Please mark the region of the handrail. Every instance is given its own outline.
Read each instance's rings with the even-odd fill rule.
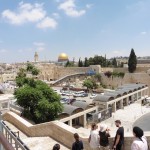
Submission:
[[[0,135],[0,144],[2,144],[5,150],[14,150],[14,148],[12,146],[7,140],[1,132]]]
[[[30,150],[22,141],[18,136],[17,138],[17,136],[14,132],[13,133],[7,125],[6,125],[4,121],[1,121],[0,123],[2,124],[3,132],[5,129],[6,133],[7,134],[10,136],[8,139],[5,140],[8,140],[9,143],[10,139],[11,136],[11,140],[12,138],[11,143],[12,145],[12,139],[13,141],[14,139],[15,145],[15,149],[18,150],[19,147],[21,150]],[[5,136],[7,137],[7,135]]]

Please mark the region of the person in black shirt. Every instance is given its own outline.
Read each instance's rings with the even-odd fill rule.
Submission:
[[[76,133],[74,135],[75,141],[72,145],[72,150],[83,150],[84,149],[82,141],[79,139],[79,135]]]
[[[115,123],[116,127],[118,127],[118,129],[116,133],[115,139],[113,147],[114,150],[121,150],[123,146],[124,142],[124,129],[121,125],[121,121],[120,120],[116,120]]]
[[[103,124],[105,125],[101,124],[103,125],[100,125],[100,129],[99,133],[100,139],[100,146],[101,150],[109,150],[109,139],[108,139],[110,136],[109,130],[107,126],[108,125]]]

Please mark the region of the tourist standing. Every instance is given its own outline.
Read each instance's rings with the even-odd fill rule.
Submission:
[[[53,147],[53,150],[60,150],[60,145],[59,144],[55,144]]]
[[[138,127],[134,127],[133,130],[134,140],[131,146],[131,150],[148,150],[148,144],[146,138],[145,136],[144,138],[144,133],[142,129]]]
[[[100,125],[100,129],[99,133],[100,139],[100,150],[109,150],[109,139],[108,139],[110,136],[109,130],[107,125],[103,124],[104,125]]]
[[[79,136],[76,132],[74,135],[75,142],[72,144],[72,150],[83,150],[83,148],[84,150],[83,143],[79,138]]]
[[[89,139],[89,143],[90,143],[91,150],[99,150],[99,135],[97,130],[97,126],[94,122],[91,127],[91,131]]]
[[[115,123],[116,127],[118,127],[118,129],[116,133],[115,139],[113,147],[114,150],[122,150],[122,149],[124,142],[124,129],[121,125],[121,121],[120,120],[116,120]]]

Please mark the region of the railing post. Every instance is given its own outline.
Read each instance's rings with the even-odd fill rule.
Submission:
[[[0,110],[0,133],[4,132],[2,130],[2,121],[1,123],[2,119],[2,114]],[[0,145],[0,150],[3,150],[3,147],[1,142]]]

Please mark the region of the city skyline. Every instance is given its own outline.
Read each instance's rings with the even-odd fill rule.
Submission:
[[[12,2],[8,0],[0,0],[1,3],[0,8],[0,62],[19,62],[32,61],[36,50],[39,54],[39,60],[57,60],[59,54],[63,52],[67,54],[70,59],[76,58],[76,62],[81,56],[81,58],[93,56],[97,54],[105,56],[105,53],[108,58],[116,56],[128,56],[133,47],[137,56],[143,56],[150,55],[150,47],[149,43],[150,37],[149,38],[150,31],[148,19],[150,18],[150,1],[146,0],[137,0],[129,1],[131,0],[122,1],[116,0],[112,2],[108,0],[47,0],[49,1],[44,0],[20,1],[16,0]]]

